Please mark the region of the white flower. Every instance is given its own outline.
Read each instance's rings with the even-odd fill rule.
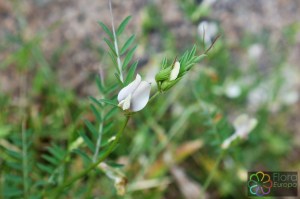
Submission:
[[[230,84],[226,86],[225,91],[226,96],[230,98],[236,98],[240,96],[241,94],[241,89],[239,85],[237,84]]]
[[[206,45],[210,45],[214,37],[216,37],[218,31],[218,27],[216,23],[214,22],[203,21],[199,23],[198,28],[198,33],[201,39],[203,38]]]
[[[263,45],[258,43],[251,45],[248,50],[248,55],[250,59],[255,60],[259,59],[263,52]]]
[[[150,92],[151,88],[151,84],[145,81],[141,81],[141,77],[138,73],[136,79],[128,85],[121,90],[118,95],[118,102],[119,102],[118,106],[120,107],[124,110],[129,110],[135,112],[136,112],[144,108],[149,100]]]
[[[226,149],[230,146],[231,142],[235,140],[236,138],[237,140],[237,134],[232,134],[230,137],[223,141],[222,145],[221,146],[222,149]]]
[[[245,114],[243,114],[239,116],[234,120],[233,125],[235,129],[235,134],[237,134],[237,136],[244,139],[247,138],[248,134],[254,129],[257,124],[257,120],[255,118],[251,118],[247,115]]]
[[[174,66],[172,70],[171,69],[170,77],[170,81],[175,80],[178,76],[180,69],[180,63],[177,61],[176,61]]]
[[[204,0],[202,3],[202,5],[204,5],[208,7],[212,6],[217,0]]]
[[[254,129],[257,124],[257,120],[254,118],[250,118],[248,115],[244,114],[239,116],[234,120],[233,125],[235,129],[235,130],[234,134],[233,134],[223,142],[221,147],[224,149],[227,149],[233,141],[237,139],[238,138],[245,139],[247,138],[249,133]]]
[[[296,90],[292,90],[288,92],[283,96],[282,95],[282,100],[284,104],[289,105],[291,105],[297,103],[297,102],[299,99],[299,94]]]
[[[262,106],[266,104],[270,101],[271,101],[272,91],[272,85],[270,82],[266,81],[265,81],[249,92],[247,98],[248,104],[248,108],[252,110],[256,110]]]

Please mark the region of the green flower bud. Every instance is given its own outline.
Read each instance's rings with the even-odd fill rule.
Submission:
[[[168,80],[170,76],[171,70],[172,70],[171,67],[169,67],[167,68],[162,70],[157,73],[155,77],[156,81],[156,82]]]
[[[166,91],[170,89],[172,87],[179,81],[181,80],[181,78],[177,78],[177,79],[170,81],[169,80],[165,81],[161,84],[161,87],[160,87],[162,91]]]

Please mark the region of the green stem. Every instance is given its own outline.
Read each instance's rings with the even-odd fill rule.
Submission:
[[[97,160],[101,145],[103,130],[103,121],[101,121],[99,125],[98,136],[97,140],[96,147],[93,157],[92,162],[95,163],[96,161]],[[85,194],[84,198],[89,198],[92,191],[92,190],[95,180],[96,175],[95,172],[91,172],[90,174],[89,172],[89,182],[87,188],[87,190]],[[102,119],[102,115],[101,113],[101,117]]]
[[[117,61],[119,72],[121,82],[123,83],[124,81],[122,70],[122,65],[120,57],[118,44],[117,40],[117,36],[115,30],[114,23],[114,19],[113,15],[112,10],[111,0],[109,0],[109,6],[111,18],[112,29],[114,40],[114,44],[117,60]]]
[[[205,192],[209,186],[219,166],[219,165],[225,154],[225,150],[222,150],[222,151],[219,155],[216,161],[214,166],[205,182],[203,188],[203,195]]]
[[[28,197],[28,192],[29,188],[28,183],[28,164],[27,149],[27,145],[25,123],[25,119],[22,124],[22,154],[23,158],[22,162],[23,170],[23,195],[24,199],[27,199]]]
[[[95,163],[93,163],[86,169],[70,179],[70,180],[67,181],[59,187],[57,189],[54,193],[54,198],[58,198],[59,194],[67,187],[74,183],[76,181],[88,174],[88,173],[96,167],[102,162],[112,153],[119,141],[122,134],[123,134],[125,127],[126,127],[130,117],[128,115],[123,125],[117,134],[115,139],[111,145],[109,147],[102,156],[102,157],[98,159]]]
[[[99,126],[98,135],[96,146],[95,152],[93,156],[93,160],[92,158],[93,163],[96,162],[100,149],[101,145],[103,130],[103,121],[101,121]],[[101,113],[101,117],[102,119],[102,115]]]
[[[154,95],[152,95],[148,102],[149,103],[155,99],[160,93],[158,90]]]
[[[95,172],[91,172],[89,175],[89,182],[88,184],[86,193],[85,193],[83,198],[91,198],[90,196],[93,190],[93,188],[95,184],[96,176]]]

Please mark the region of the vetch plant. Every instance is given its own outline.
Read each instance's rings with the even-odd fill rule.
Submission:
[[[112,61],[116,67],[116,71],[115,75],[117,83],[108,88],[104,87],[103,79],[97,79],[97,85],[104,98],[98,99],[91,97],[92,102],[91,109],[97,120],[98,124],[98,130],[93,124],[88,121],[84,121],[92,135],[92,138],[83,132],[78,132],[85,144],[93,155],[92,156],[81,149],[77,148],[73,151],[83,159],[86,166],[84,170],[64,181],[49,196],[56,198],[62,194],[65,190],[77,181],[86,176],[94,180],[95,176],[94,170],[100,163],[104,163],[109,156],[116,148],[132,114],[141,110],[152,100],[161,93],[167,91],[177,84],[187,73],[197,63],[205,58],[217,39],[217,37],[210,47],[202,54],[196,56],[196,45],[190,50],[186,51],[179,59],[175,59],[173,64],[169,65],[166,58],[164,59],[160,70],[155,77],[158,91],[150,97],[151,83],[142,80],[141,76],[137,74],[134,80],[133,80],[138,61],[130,65],[136,46],[130,49],[130,46],[133,44],[134,36],[130,37],[119,50],[119,45],[118,36],[123,32],[131,17],[126,18],[115,31],[114,25],[112,16],[112,33],[106,25],[101,22],[99,24],[109,37],[104,39],[109,48],[109,54]],[[113,134],[109,137],[105,138],[104,133],[109,132],[115,123],[108,124],[108,120],[117,113],[119,107],[122,111],[126,118],[117,134]],[[114,180],[116,189],[120,195],[124,195],[126,188],[125,178],[113,177],[109,174],[109,178]],[[87,197],[91,194],[87,191],[86,195]],[[117,96],[114,94],[118,91]],[[69,157],[65,156],[64,160]],[[93,183],[88,186],[93,186]]]
[[[79,194],[79,197],[87,198],[91,198],[95,180],[98,178],[99,174],[104,173],[109,179],[113,180],[116,188],[119,195],[125,195],[127,180],[126,176],[117,172],[115,168],[122,167],[122,165],[108,160],[110,156],[116,149],[119,144],[128,123],[133,114],[143,109],[149,103],[160,94],[169,90],[174,86],[199,62],[204,59],[216,40],[212,44],[204,53],[198,55],[196,44],[191,49],[186,51],[179,59],[175,58],[172,64],[168,63],[167,58],[163,59],[160,70],[155,77],[156,81],[157,90],[151,97],[151,85],[148,81],[143,81],[141,76],[136,73],[138,61],[132,61],[136,46],[133,46],[135,35],[131,36],[122,42],[120,38],[130,20],[130,17],[125,18],[116,29],[115,27],[112,12],[111,2],[109,2],[111,15],[111,28],[101,22],[98,22],[107,36],[104,40],[109,49],[108,53],[115,68],[115,81],[107,84],[103,75],[98,76],[96,80],[97,86],[100,93],[101,99],[94,97],[90,97],[91,102],[90,107],[93,116],[93,120],[84,120],[85,128],[71,127],[77,130],[77,134],[71,136],[65,144],[52,144],[46,147],[47,151],[41,157],[42,161],[37,164],[38,172],[44,178],[36,182],[31,179],[30,170],[32,166],[28,159],[29,155],[28,151],[30,143],[26,142],[29,140],[25,135],[26,128],[23,129],[22,156],[15,152],[8,150],[11,156],[18,160],[11,166],[20,170],[17,164],[21,163],[23,170],[23,191],[21,192],[15,187],[10,196],[18,196],[23,195],[24,198],[30,198],[31,194],[30,190],[33,184],[41,190],[38,194],[34,195],[38,198],[55,198],[69,197],[70,193]],[[117,114],[121,112],[124,117],[122,126],[117,124],[121,119]],[[79,183],[75,183],[84,178],[89,180],[87,184]],[[73,174],[70,170],[74,171],[76,165],[76,172]],[[16,187],[21,184],[19,179]]]
[[[262,70],[254,60],[243,67],[238,66],[244,60],[237,61],[243,53],[232,53],[232,46],[221,40],[213,53],[208,53],[215,42],[214,26],[207,20],[197,30],[197,23],[205,18],[202,7],[209,1],[178,1],[175,6],[162,5],[159,1],[145,3],[137,8],[141,14],[148,12],[146,28],[144,19],[135,20],[139,33],[138,37],[125,31],[131,20],[130,16],[116,23],[112,14],[112,6],[110,2],[111,20],[106,24],[99,22],[106,49],[89,42],[89,36],[76,38],[75,43],[91,49],[93,54],[99,53],[100,65],[99,71],[91,71],[90,76],[95,76],[96,91],[88,85],[88,92],[92,91],[91,98],[85,99],[82,92],[77,96],[78,87],[71,80],[72,90],[60,85],[65,81],[57,70],[68,70],[69,68],[53,67],[61,62],[64,66],[69,49],[76,55],[82,54],[82,48],[70,49],[67,40],[65,45],[55,41],[55,33],[53,45],[45,51],[43,45],[51,31],[30,31],[32,23],[14,9],[24,8],[18,4],[22,1],[16,1],[9,9],[16,24],[16,30],[7,27],[0,31],[4,41],[0,48],[5,79],[1,79],[3,90],[0,95],[0,197],[4,199],[17,198],[31,199],[38,198],[121,198],[146,198],[157,199],[165,197],[186,198],[244,198],[244,192],[236,191],[247,182],[247,169],[261,167],[274,170],[286,169],[280,165],[289,164],[288,167],[295,168],[298,164],[297,158],[286,159],[286,154],[293,153],[298,145],[294,124],[298,117],[288,117],[289,106],[299,101],[297,71],[284,72],[289,56],[284,52],[279,56],[273,57],[273,50],[267,57],[268,65]],[[251,47],[250,43],[263,35],[247,37],[241,45],[234,46],[234,52]],[[182,38],[184,29],[173,26],[175,22],[201,34],[189,34],[183,42]],[[232,122],[227,117],[239,110],[250,111],[253,116],[241,115]],[[182,51],[191,39],[203,38],[203,43],[210,46],[206,51],[201,42]],[[297,34],[293,24],[288,30],[283,29],[283,35]],[[263,147],[252,148],[261,140],[269,143]],[[147,81],[145,70],[151,72],[151,84]],[[192,16],[193,23],[185,24],[187,18],[182,15]],[[272,164],[282,156],[285,164]],[[269,42],[263,42],[263,49],[269,49]],[[83,22],[92,22],[88,15]],[[269,157],[260,159],[258,166],[256,159],[263,156]],[[162,12],[164,8],[170,9],[170,13]],[[126,8],[118,7],[122,11],[131,6],[126,4]],[[137,48],[137,37],[142,46]],[[252,106],[247,107],[247,99]],[[288,43],[295,39],[287,38]],[[84,9],[79,11],[85,16]],[[90,65],[90,58],[85,62]],[[258,121],[259,117],[260,125],[256,128]],[[198,63],[204,59],[206,63]]]

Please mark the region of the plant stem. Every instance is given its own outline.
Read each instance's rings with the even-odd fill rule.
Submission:
[[[27,199],[28,197],[28,187],[29,189],[28,182],[28,164],[27,151],[27,147],[26,134],[25,119],[22,123],[22,158],[23,156],[22,160],[23,180],[23,195],[24,199]]]
[[[96,175],[95,172],[91,172],[89,175],[89,181],[87,187],[86,193],[85,193],[83,198],[91,198],[90,196],[92,193],[94,185],[96,178],[95,179]]]
[[[102,137],[103,131],[103,121],[101,121],[99,125],[98,136],[96,146],[95,152],[93,156],[92,162],[95,163],[96,161],[100,150]],[[87,190],[85,194],[85,197],[83,198],[89,198],[90,195],[95,181],[95,176],[96,176],[94,172],[91,172],[89,175],[90,180],[88,186],[87,185]],[[102,119],[102,115],[101,113],[101,117]]]
[[[115,32],[114,21],[112,10],[111,0],[109,0],[109,6],[111,18],[112,28],[114,39],[114,45],[116,53],[117,61],[119,72],[121,82],[124,82],[124,80],[122,72],[122,65],[119,53],[118,43],[117,41],[117,37]]]
[[[112,153],[119,141],[130,118],[130,116],[127,116],[125,121],[123,125],[117,134],[115,139],[111,145],[109,147],[104,153],[101,158],[100,158],[95,162],[93,163],[86,169],[70,179],[60,186],[57,189],[54,193],[54,198],[58,198],[59,194],[67,187],[74,183],[76,181],[88,174],[88,173],[96,167],[102,162]]]
[[[221,161],[225,154],[225,150],[222,150],[222,151],[219,155],[216,161],[214,166],[205,182],[203,188],[203,194],[205,194],[205,192],[209,186],[216,172]]]
[[[99,126],[98,135],[96,146],[95,152],[93,156],[93,159],[92,160],[94,164],[96,161],[100,150],[102,137],[103,131],[103,121],[101,121]]]
[[[154,95],[152,95],[148,102],[149,103],[152,101],[160,94],[158,90]]]

